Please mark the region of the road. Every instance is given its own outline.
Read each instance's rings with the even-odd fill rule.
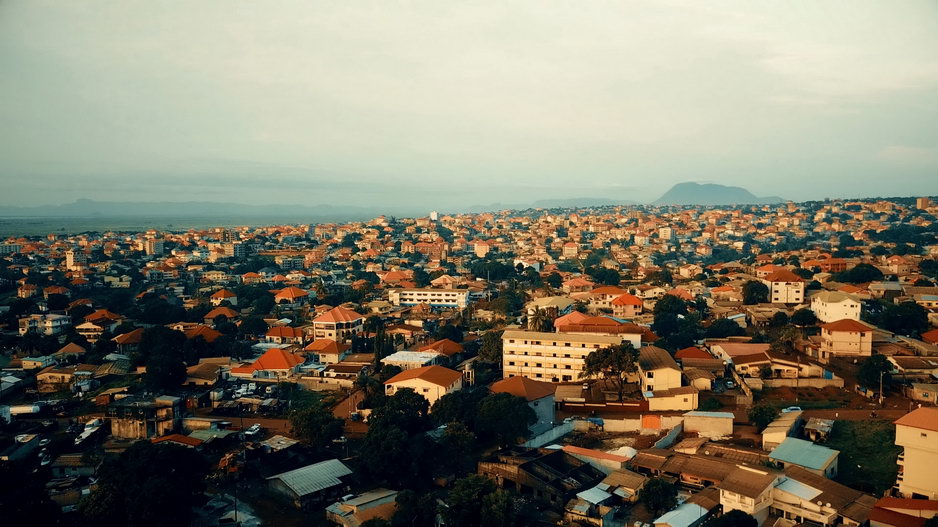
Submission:
[[[341,401],[333,407],[333,415],[338,418],[345,420],[345,436],[353,438],[363,437],[368,430],[368,426],[364,422],[351,420],[350,415],[357,408],[359,403],[364,399],[364,392],[360,390],[356,390],[345,399]]]

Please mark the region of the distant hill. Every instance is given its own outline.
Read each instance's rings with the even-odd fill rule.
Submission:
[[[536,201],[531,205],[536,208],[563,208],[586,207],[615,206],[613,205],[636,205],[638,202],[626,200],[618,200],[602,198],[592,198],[585,197],[581,198],[567,198],[545,199]]]
[[[690,182],[675,184],[670,190],[652,203],[654,205],[722,205],[745,204],[771,204],[785,202],[783,198],[775,196],[763,197],[757,197],[747,190],[741,187],[728,186],[716,184],[702,184]]]

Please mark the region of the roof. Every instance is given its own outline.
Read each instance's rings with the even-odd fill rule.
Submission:
[[[318,339],[307,345],[303,350],[323,354],[340,354],[351,348],[351,345],[342,344],[330,339]]]
[[[768,488],[774,484],[779,475],[778,473],[774,472],[738,467],[727,475],[718,485],[720,489],[751,498],[756,498]]]
[[[141,342],[144,329],[142,328],[138,328],[129,332],[118,335],[112,339],[116,343],[120,345],[138,344]]]
[[[449,357],[455,355],[464,351],[464,347],[460,344],[449,339],[442,339],[421,347],[416,351],[435,351],[438,353]]]
[[[646,346],[641,348],[638,361],[640,368],[644,371],[666,368],[680,371],[680,368],[676,362],[666,350],[655,346]]]
[[[306,335],[303,330],[299,328],[295,328],[288,326],[276,326],[270,328],[266,333],[266,337],[291,338],[302,338]]]
[[[503,334],[503,339],[522,339],[533,340],[556,341],[575,343],[597,344],[608,346],[621,344],[622,340],[621,337],[602,335],[582,335],[566,333],[560,333],[540,332],[521,330],[505,330]]]
[[[557,386],[555,384],[538,381],[519,376],[516,376],[498,381],[491,385],[490,390],[494,393],[508,393],[515,396],[524,398],[528,401],[532,401],[549,396],[554,395]]]
[[[637,297],[629,293],[625,293],[612,300],[612,305],[617,306],[631,305],[638,306],[642,306],[643,304],[642,300]]]
[[[894,422],[894,424],[927,430],[938,431],[938,408],[928,407],[921,407],[905,415]]]
[[[228,307],[223,306],[219,306],[209,311],[203,318],[204,319],[214,320],[217,316],[224,316],[230,319],[235,318],[239,316],[238,312]]]
[[[579,447],[572,445],[564,445],[563,451],[576,456],[581,456],[596,459],[605,460],[622,463],[628,462],[631,458],[598,450]]]
[[[308,292],[299,288],[290,286],[292,287],[287,287],[280,290],[275,293],[275,298],[293,299],[304,298],[309,296]]]
[[[696,347],[689,347],[677,351],[674,356],[674,358],[679,359],[690,358],[713,359],[714,357],[709,353]]]
[[[747,355],[767,351],[771,345],[767,343],[752,343],[730,342],[722,342],[718,343],[714,343],[711,347],[720,347],[724,353],[730,357],[734,357],[742,355]]]
[[[70,342],[61,348],[55,353],[60,354],[81,354],[86,353],[86,349],[83,347],[73,342]]]
[[[296,366],[305,362],[304,358],[298,355],[291,353],[284,349],[280,348],[270,348],[260,357],[254,361],[251,365],[234,368],[230,371],[234,373],[249,373],[258,370],[288,370]]]
[[[852,295],[838,291],[824,291],[815,295],[811,298],[812,302],[817,301],[827,303],[839,303],[845,301],[851,301],[859,303],[859,299]]]
[[[441,386],[446,387],[451,385],[463,376],[460,372],[441,366],[435,365],[431,365],[404,371],[387,380],[384,384],[392,384],[405,381],[417,379]]]
[[[791,437],[788,437],[777,447],[769,454],[769,458],[775,461],[794,464],[814,470],[822,470],[830,463],[832,459],[839,455],[839,451],[815,444],[813,442]]]
[[[313,322],[333,323],[340,322],[350,322],[364,318],[363,316],[352,310],[337,306],[315,318]]]
[[[873,328],[863,323],[853,319],[843,319],[828,323],[821,326],[822,329],[831,332],[867,332],[872,330]]]
[[[765,277],[764,280],[770,282],[801,282],[805,281],[801,277],[786,269],[778,269]]]
[[[170,434],[162,437],[152,439],[151,442],[155,444],[166,442],[178,443],[190,447],[197,447],[205,442],[197,438],[187,436],[180,434]]]
[[[869,512],[873,506],[875,499],[864,493],[828,479],[796,465],[789,465],[784,471],[786,476],[804,485],[821,492],[811,500],[831,504],[831,507],[858,523],[864,523]]]
[[[268,477],[267,480],[278,479],[297,495],[301,497],[342,484],[341,478],[352,474],[352,470],[336,458]]]
[[[684,417],[696,417],[719,418],[727,418],[732,419],[736,416],[731,412],[723,412],[701,411],[696,411],[691,411],[684,414]]]
[[[201,336],[205,341],[210,343],[222,335],[220,332],[210,327],[203,325],[199,325],[185,331],[184,333],[187,339],[193,339]]]
[[[230,298],[236,297],[235,293],[232,292],[226,289],[222,289],[217,291],[211,295],[211,298],[217,299],[221,299]]]

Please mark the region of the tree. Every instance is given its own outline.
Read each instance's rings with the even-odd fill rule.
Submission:
[[[408,433],[413,434],[425,431],[428,427],[429,421],[427,417],[429,406],[428,400],[410,388],[399,389],[393,396],[385,398],[384,404],[374,409],[369,419],[369,423],[373,426],[377,424],[395,426]]]
[[[818,320],[814,312],[808,308],[802,308],[795,311],[790,318],[790,322],[796,326],[801,327],[811,326],[816,324]]]
[[[480,404],[475,427],[476,434],[486,443],[494,443],[500,446],[514,445],[518,438],[528,436],[528,427],[537,421],[536,414],[524,398],[518,397],[505,393],[494,393],[485,397]]]
[[[447,507],[442,511],[447,526],[458,527],[473,527],[481,525],[497,527],[507,527],[521,524],[516,511],[515,501],[511,494],[504,490],[498,489],[493,481],[483,476],[477,475],[472,475],[455,482],[452,488],[447,495],[446,502]]]
[[[500,365],[502,360],[503,346],[502,335],[504,331],[489,331],[482,335],[482,342],[480,347],[479,356],[484,361],[496,363]]]
[[[436,465],[439,471],[439,475],[445,476],[451,474],[463,475],[475,472],[478,458],[478,444],[475,435],[461,422],[450,422],[438,440],[439,446]]]
[[[563,282],[563,279],[561,275],[555,271],[547,276],[545,281],[549,284],[552,288],[557,289],[561,287]]]
[[[770,423],[775,420],[779,414],[778,409],[772,406],[759,404],[751,407],[748,413],[749,420],[760,430],[764,429]]]
[[[926,520],[923,527],[938,527],[938,515],[936,515]]]
[[[751,515],[739,509],[734,509],[712,520],[709,524],[710,527],[758,527],[758,521]]]
[[[409,489],[406,489],[399,492],[395,500],[397,508],[392,519],[392,525],[397,526],[404,526],[411,527],[415,526],[434,525],[437,514],[437,503],[436,499],[432,494],[426,493],[419,493]]]
[[[655,515],[672,509],[677,504],[677,487],[673,484],[661,478],[657,477],[649,480],[639,492],[638,498]]]
[[[740,336],[745,335],[745,331],[739,324],[732,320],[726,318],[722,318],[712,322],[707,328],[705,334],[706,338],[725,338],[731,336]]]
[[[919,334],[927,330],[929,326],[928,321],[928,313],[923,307],[912,301],[907,301],[899,304],[888,304],[880,315],[878,325],[883,328],[898,334],[907,335],[912,335]]]
[[[43,485],[44,480],[31,474],[32,466],[24,460],[0,462],[0,517],[5,525],[55,525],[60,515],[60,507],[50,499]],[[5,422],[0,416],[0,426]]]
[[[622,401],[625,387],[627,383],[627,377],[637,370],[638,351],[634,347],[630,341],[626,341],[621,344],[612,346],[594,351],[586,356],[584,369],[580,377],[602,377],[607,381],[612,383],[616,389],[619,401]]]
[[[856,284],[857,283],[866,283],[883,279],[884,274],[879,269],[872,265],[867,263],[860,263],[852,268],[834,275],[836,281]]]
[[[862,361],[859,366],[857,373],[857,378],[862,387],[878,390],[880,385],[880,376],[882,372],[882,378],[883,386],[887,386],[890,380],[890,373],[892,369],[892,365],[884,355],[878,354],[874,354]]]
[[[146,372],[144,376],[144,382],[150,389],[158,391],[177,388],[187,379],[186,367],[181,350],[163,349],[157,352],[152,353],[146,362]]]
[[[462,423],[470,428],[474,428],[480,404],[487,395],[487,390],[481,389],[463,389],[444,395],[433,404],[430,415],[436,425],[442,425],[454,422]]]
[[[321,448],[329,444],[334,439],[338,439],[342,434],[345,421],[334,416],[331,411],[320,403],[316,403],[306,408],[295,410],[290,414],[290,420],[293,432],[297,439],[317,447]]]
[[[80,502],[79,511],[85,519],[98,525],[110,526],[125,525],[171,526],[188,524],[193,509],[202,499],[207,463],[201,454],[191,449],[170,445],[156,445],[145,441],[135,443],[117,458],[105,462],[101,469],[97,488],[87,497]]]
[[[773,328],[779,328],[785,326],[789,323],[789,318],[787,314],[783,311],[778,311],[774,313],[769,322],[769,326]]]
[[[742,288],[743,296],[743,303],[746,305],[752,305],[767,302],[769,297],[769,288],[763,283],[758,281],[750,280],[745,283]]]
[[[435,339],[448,339],[458,343],[463,341],[463,331],[457,326],[450,324],[442,324],[437,330],[434,335]]]

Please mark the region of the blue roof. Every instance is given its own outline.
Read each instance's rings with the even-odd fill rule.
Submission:
[[[795,464],[809,469],[820,470],[824,468],[832,458],[838,455],[839,451],[815,444],[809,441],[788,437],[769,454],[769,458],[774,461],[779,461],[784,463]]]

